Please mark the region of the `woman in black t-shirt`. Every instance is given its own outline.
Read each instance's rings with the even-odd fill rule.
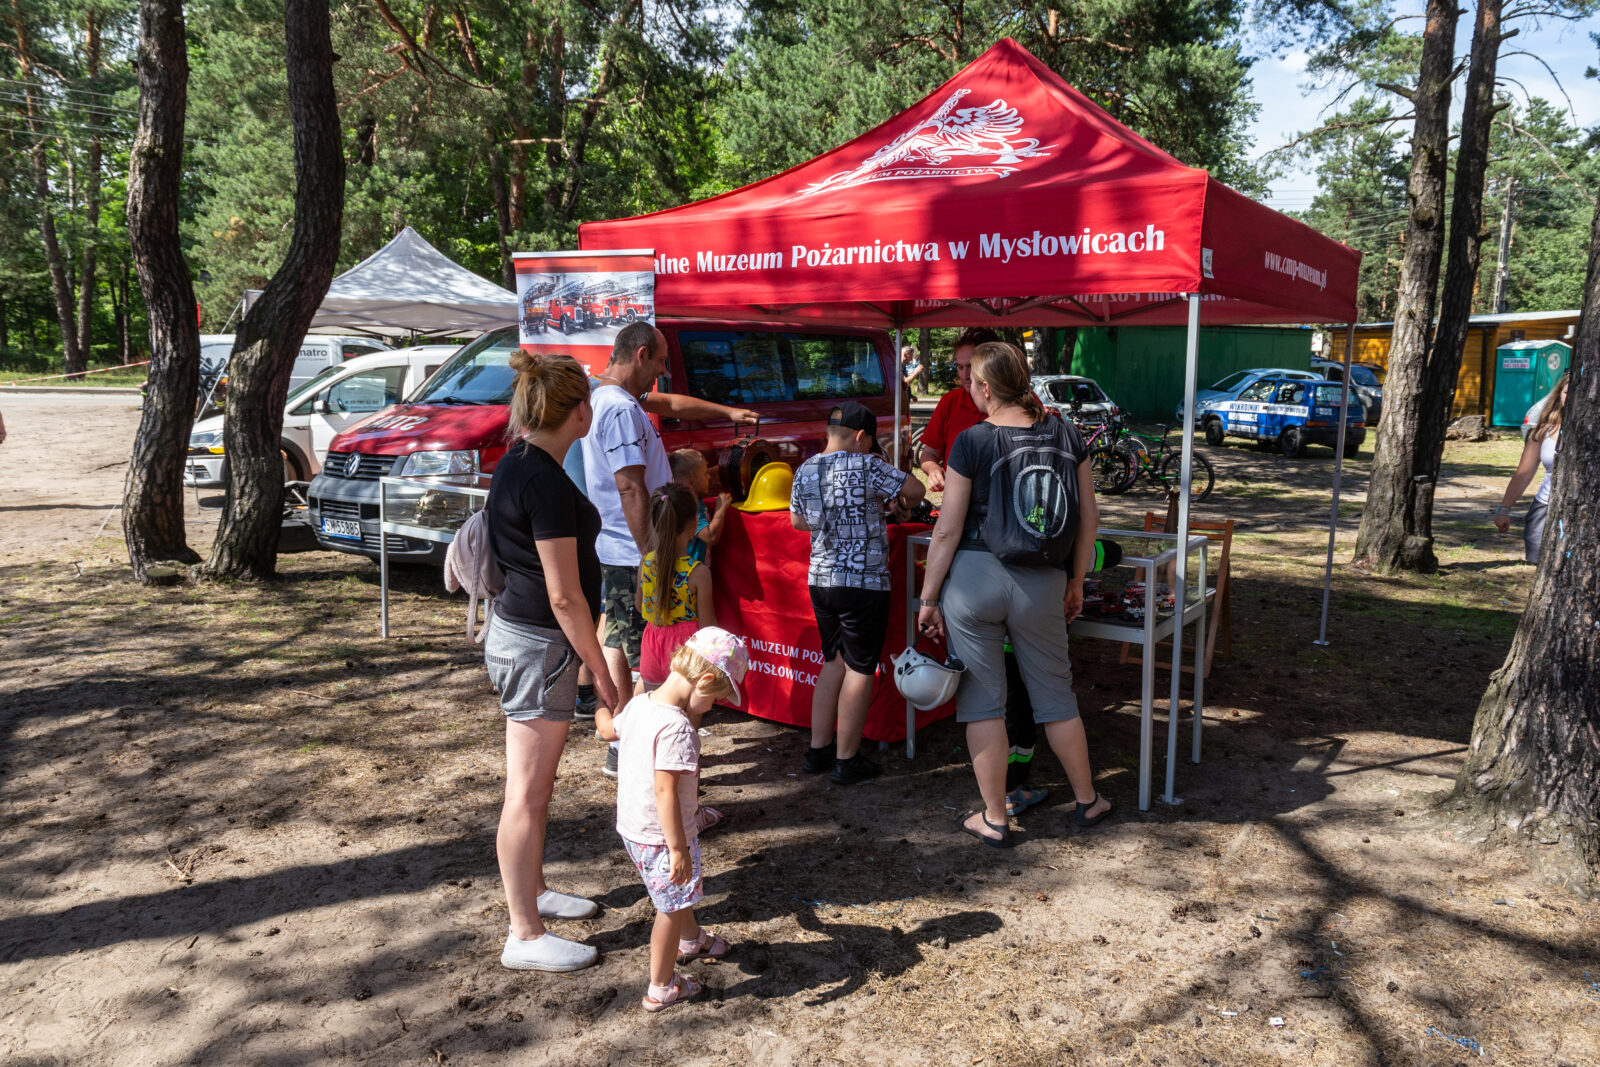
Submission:
[[[1074,821],[1092,827],[1110,813],[1113,804],[1095,791],[1085,734],[1073,691],[1066,628],[1082,609],[1083,581],[1092,564],[1098,519],[1090,461],[1075,428],[1052,423],[1032,390],[1023,353],[1005,343],[980,344],[972,362],[971,396],[987,420],[962,432],[952,447],[938,522],[931,538],[918,620],[920,628],[945,638],[967,667],[956,695],[957,721],[967,725],[967,742],[985,808],[963,815],[959,829],[995,847],[1011,846],[1005,791],[1009,746],[1006,727],[1007,681],[1003,650],[1008,634],[1033,706],[1033,717],[1064,767],[1078,803]],[[1003,564],[983,543],[984,518],[995,499],[993,472],[1008,449],[1029,435],[1049,430],[1056,460],[1047,466],[1064,500],[1068,482],[1077,484],[1076,534],[1066,567]]]
[[[485,642],[485,661],[506,718],[507,786],[497,837],[497,852],[510,914],[510,929],[501,963],[508,968],[571,972],[597,960],[595,948],[548,933],[541,918],[585,919],[599,910],[591,900],[550,890],[544,880],[542,861],[547,811],[556,771],[575,710],[579,663],[594,670],[600,701],[616,706],[595,626],[601,612],[600,567],[594,546],[602,525],[597,511],[561,468],[568,451],[588,430],[592,419],[588,376],[573,358],[518,352],[509,361],[516,372],[508,432],[513,442],[495,470],[486,507],[490,549],[505,575],[504,589],[496,599]]]

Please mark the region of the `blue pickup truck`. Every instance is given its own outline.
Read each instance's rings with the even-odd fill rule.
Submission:
[[[1234,399],[1212,403],[1199,413],[1208,443],[1219,446],[1226,436],[1248,437],[1262,444],[1277,444],[1286,456],[1299,457],[1308,444],[1335,445],[1338,427],[1337,417],[1343,388],[1342,384],[1281,378],[1264,378],[1249,385]],[[1346,452],[1357,454],[1366,437],[1365,411],[1353,394],[1346,415]]]

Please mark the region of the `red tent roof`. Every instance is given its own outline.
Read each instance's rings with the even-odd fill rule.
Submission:
[[[579,228],[583,249],[654,249],[657,314],[888,326],[1178,324],[1187,321],[1182,292],[1202,292],[1205,323],[1353,322],[1360,254],[1182,164],[1121,125],[1008,37],[914,106],[831,152],[760,182],[706,200],[634,218],[588,223]]]

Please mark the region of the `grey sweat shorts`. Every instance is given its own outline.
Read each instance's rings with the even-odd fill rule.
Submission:
[[[509,622],[495,615],[490,620],[484,644],[485,661],[490,680],[499,695],[505,716],[514,721],[543,720],[553,722],[572,722],[576,706],[579,660],[562,631]]]
[[[956,695],[956,719],[962,724],[1006,717],[1007,689],[1004,644],[1009,635],[1037,724],[1067,721],[1079,716],[1068,652],[1067,627],[1063,607],[1067,575],[1055,568],[1021,568],[1005,566],[985,549],[961,549],[956,552],[941,598],[951,651],[961,658],[967,669]]]
[[[1530,563],[1537,564],[1542,543],[1548,510],[1548,504],[1535,500],[1526,514],[1524,528],[1525,560]]]

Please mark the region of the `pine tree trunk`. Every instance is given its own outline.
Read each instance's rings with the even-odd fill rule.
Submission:
[[[1497,110],[1494,95],[1498,48],[1507,34],[1501,30],[1502,0],[1478,0],[1454,178],[1445,273],[1434,340],[1424,367],[1419,420],[1415,427],[1416,472],[1429,474],[1428,510],[1419,516],[1413,536],[1426,542],[1428,558],[1432,559],[1431,492],[1441,467],[1447,426],[1451,415],[1468,332],[1484,232],[1483,198],[1492,124]]]
[[[35,197],[39,213],[39,222],[58,323],[61,329],[64,369],[67,374],[79,375],[87,368],[79,346],[74,309],[74,291],[67,272],[50,202],[48,163],[45,143],[40,139],[30,154],[33,168]]]
[[[182,0],[140,0],[139,119],[130,161],[127,210],[130,247],[148,313],[152,360],[143,412],[130,459],[124,499],[123,531],[135,576],[144,581],[149,565],[163,560],[200,561],[185,541],[182,475],[198,386],[199,340],[193,288],[180,243],[179,206],[188,70]]]
[[[86,180],[84,228],[80,261],[77,326],[77,340],[85,366],[92,356],[93,312],[95,303],[98,243],[101,208],[102,146],[99,134],[91,134],[88,146],[88,172]],[[92,12],[86,15],[85,54],[85,72],[91,83],[99,75],[101,43],[99,17]]]
[[[1430,419],[1424,387],[1445,231],[1445,199],[1455,25],[1460,12],[1450,0],[1429,0],[1417,86],[1409,94],[1416,114],[1408,188],[1409,215],[1381,417],[1367,496],[1355,550],[1355,562],[1381,570],[1431,571],[1437,564],[1429,534],[1437,469],[1431,453],[1420,451],[1419,430]]]
[[[340,247],[344,198],[345,166],[333,80],[329,6],[326,0],[287,0],[285,7],[287,69],[296,176],[294,228],[286,258],[240,324],[230,362],[224,441],[230,472],[229,494],[205,571],[212,577],[272,577],[283,516],[284,474],[280,445],[285,399],[299,345],[331,282]]]
[[[510,242],[512,230],[512,216],[505,161],[491,135],[488,161],[497,228],[498,247],[503,285],[514,292],[516,288],[514,264]]]
[[[1573,850],[1594,879],[1600,879],[1600,486],[1592,473],[1600,467],[1600,202],[1596,205],[1579,328],[1573,354],[1543,546],[1531,595],[1505,663],[1493,676],[1476,715],[1468,758],[1456,785],[1456,795],[1489,809],[1510,833]]]

